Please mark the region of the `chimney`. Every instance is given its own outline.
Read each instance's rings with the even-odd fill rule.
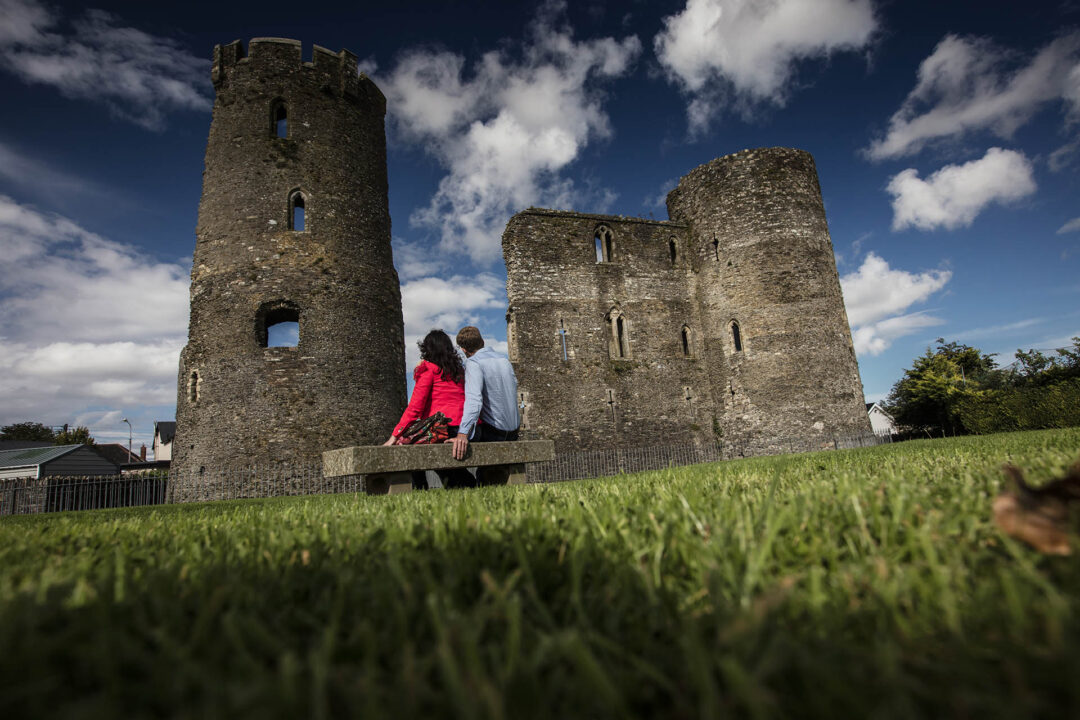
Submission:
[[[146,462],[147,446],[143,443],[140,449],[140,461]]]

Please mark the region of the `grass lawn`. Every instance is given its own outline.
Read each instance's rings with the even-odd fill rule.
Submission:
[[[1041,556],[996,531],[989,514],[1006,459],[1020,465],[1034,483],[1058,476],[1080,456],[1080,429],[903,443],[864,449],[746,460],[562,484],[371,497],[350,494],[0,518],[0,718],[460,717],[483,718],[796,716],[801,717],[1076,717],[1080,712],[1080,559]]]

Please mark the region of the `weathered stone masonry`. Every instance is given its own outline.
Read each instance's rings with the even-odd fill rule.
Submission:
[[[315,47],[311,63],[302,61],[299,41],[264,38],[251,40],[247,57],[240,41],[215,47],[212,74],[216,98],[207,149],[192,274],[189,341],[180,358],[174,467],[186,470],[258,463],[318,460],[325,449],[381,441],[400,416],[405,398],[403,328],[399,284],[392,262],[388,205],[383,95],[367,77],[358,74],[356,56]],[[295,347],[266,347],[267,327],[279,321],[299,322],[299,344]],[[298,207],[303,209],[303,230],[299,229]]]
[[[559,451],[722,439],[730,452],[768,452],[771,445],[789,439],[826,443],[834,436],[869,433],[862,390],[813,159],[808,153],[791,148],[749,150],[715,160],[692,170],[668,196],[669,222],[531,209],[512,217],[502,239],[508,277],[508,341],[518,376],[527,435],[554,439]]]

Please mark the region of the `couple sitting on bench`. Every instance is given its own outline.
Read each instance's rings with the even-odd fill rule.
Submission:
[[[431,330],[419,344],[421,360],[414,370],[415,386],[409,404],[385,445],[406,444],[421,442],[452,442],[455,460],[464,460],[470,442],[512,441],[518,439],[517,380],[507,356],[486,348],[479,329],[467,325],[458,332],[456,342],[465,357],[464,363],[443,330]],[[472,487],[484,483],[484,468],[478,468],[477,478],[464,468],[436,470],[445,488]],[[423,471],[413,473],[413,488],[426,489],[427,484]]]

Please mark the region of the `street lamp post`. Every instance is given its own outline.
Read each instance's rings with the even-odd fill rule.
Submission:
[[[132,426],[130,422],[126,417],[121,420],[129,425],[129,440],[128,449],[129,453],[128,460],[129,464],[131,462],[132,452],[131,445],[132,447]]]

